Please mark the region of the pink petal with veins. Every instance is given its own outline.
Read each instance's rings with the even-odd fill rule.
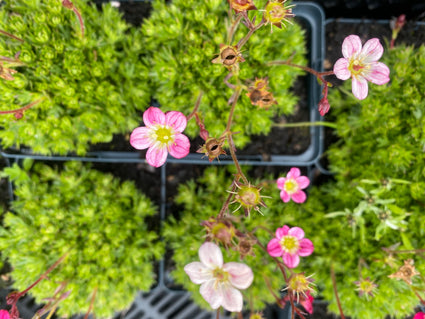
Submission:
[[[183,132],[186,127],[187,123],[187,118],[183,114],[183,113],[176,111],[170,111],[165,114],[165,124],[171,126],[176,131],[180,133]]]
[[[156,167],[158,167],[162,166],[165,162],[167,158],[168,152],[167,153],[167,148],[164,146],[161,147],[159,143],[155,144],[149,148],[146,154],[146,159],[149,165]]]
[[[303,239],[305,234],[304,235],[304,231],[299,227],[293,227],[288,231],[288,235],[293,236],[299,240]]]
[[[292,255],[288,253],[284,253],[282,257],[284,264],[289,268],[295,268],[299,265],[300,259],[298,255],[296,254]]]
[[[366,63],[375,62],[379,60],[382,56],[384,49],[382,45],[380,43],[379,39],[375,38],[368,40],[364,45],[361,52],[361,56],[364,57],[364,62]]]
[[[282,256],[283,252],[283,251],[278,239],[276,238],[274,238],[270,240],[267,246],[267,251],[271,257],[278,257]]]
[[[372,68],[370,72],[366,75],[365,76],[366,80],[378,85],[382,85],[388,83],[390,79],[389,75],[390,71],[388,67],[383,63],[379,62],[376,62],[372,64]]]
[[[159,108],[155,107],[149,107],[143,114],[143,120],[144,124],[148,127],[157,124],[165,124],[165,115]]]
[[[352,57],[355,53],[360,53],[362,48],[362,44],[360,38],[356,35],[350,35],[345,38],[342,45],[342,51],[344,58],[348,58]]]
[[[190,278],[193,283],[197,284],[201,284],[212,279],[213,279],[213,277],[210,269],[200,262],[194,262],[187,264],[184,268],[184,270]]]
[[[352,82],[352,92],[353,94],[357,99],[362,100],[366,98],[368,94],[368,84],[366,79],[360,76],[356,77],[353,77]]]
[[[344,58],[339,58],[334,65],[333,71],[336,77],[341,80],[346,80],[350,78],[351,76],[351,72],[348,70],[349,62],[348,60]]]
[[[145,149],[149,147],[154,143],[150,137],[149,136],[151,131],[152,130],[146,127],[139,127],[135,129],[134,129],[130,137],[130,144],[136,149],[141,150]]]
[[[298,255],[302,257],[305,257],[310,255],[313,253],[314,249],[313,243],[309,239],[305,238],[304,238],[299,241],[300,246],[298,251]]]
[[[169,148],[170,155],[171,155],[176,158],[182,158],[188,155],[190,150],[190,143],[188,138],[184,135],[179,133],[175,137],[175,139],[173,143]]]

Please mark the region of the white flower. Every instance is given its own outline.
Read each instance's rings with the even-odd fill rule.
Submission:
[[[243,298],[241,292],[237,289],[245,289],[249,287],[253,280],[253,271],[246,265],[241,263],[231,262],[223,264],[223,257],[220,249],[215,243],[207,242],[202,245],[198,251],[200,262],[193,262],[185,266],[184,269],[194,284],[201,284],[200,288],[200,292],[203,297],[210,305],[214,310],[221,306],[225,309],[231,312],[238,312],[242,311],[243,303]]]

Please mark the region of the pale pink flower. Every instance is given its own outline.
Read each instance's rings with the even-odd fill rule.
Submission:
[[[312,242],[308,239],[304,237],[304,232],[301,228],[297,227],[290,228],[289,226],[285,225],[283,227],[276,230],[276,238],[274,238],[269,242],[267,246],[267,250],[270,256],[275,257],[282,257],[284,263],[287,267],[292,268],[297,267],[300,261],[300,256],[303,257],[311,255],[314,249]]]
[[[342,52],[344,57],[337,60],[333,70],[337,78],[344,80],[352,78],[352,91],[355,97],[361,100],[365,99],[368,94],[368,85],[367,80],[375,84],[382,85],[390,81],[389,76],[390,72],[389,68],[384,64],[380,62],[376,62],[381,58],[384,50],[378,39],[376,38],[371,39],[366,42],[363,47],[360,38],[356,35],[350,35],[344,39],[342,46]]]
[[[202,245],[198,251],[200,262],[193,262],[185,266],[184,269],[194,284],[201,284],[200,288],[200,292],[202,296],[210,305],[214,310],[221,306],[225,309],[231,312],[241,312],[243,304],[243,298],[241,292],[237,289],[245,289],[249,287],[253,280],[253,272],[248,266],[242,263],[230,262],[223,265],[223,257],[220,248],[215,244],[211,242],[207,242]]]
[[[301,190],[307,188],[310,182],[307,176],[301,176],[301,171],[297,168],[291,168],[286,177],[287,178],[281,177],[277,179],[277,187],[281,190],[280,195],[281,199],[286,203],[292,198],[293,201],[297,203],[304,203],[307,197],[305,192]]]
[[[158,107],[150,107],[143,113],[143,121],[146,126],[134,129],[130,137],[130,144],[135,148],[141,150],[148,148],[146,155],[146,160],[151,166],[158,167],[162,166],[166,160],[168,152],[175,158],[182,158],[188,155],[190,147],[189,139],[185,135],[181,134],[187,126],[187,119],[181,112],[175,111],[171,111],[164,114]]]
[[[417,312],[413,318],[414,319],[425,319],[425,313],[421,312],[418,312],[418,314]]]
[[[0,319],[9,319],[10,317],[9,312],[5,310],[0,310]]]

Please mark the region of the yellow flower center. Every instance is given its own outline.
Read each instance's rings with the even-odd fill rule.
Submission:
[[[310,284],[311,284],[309,280],[304,274],[300,273],[300,274],[293,274],[289,280],[288,286],[290,290],[296,293],[299,293],[304,294],[308,291],[311,290]]]
[[[299,248],[299,242],[297,238],[293,236],[288,235],[281,237],[280,243],[282,250],[283,250],[288,253],[293,254],[297,252]]]
[[[158,125],[153,134],[152,135],[153,139],[154,139],[162,144],[170,145],[170,144],[174,142],[174,132],[172,128],[164,125]]]
[[[269,2],[265,9],[265,17],[268,22],[273,23],[279,23],[285,16],[287,11],[284,6],[284,5],[278,2]]]
[[[227,272],[222,269],[217,267],[217,268],[214,269],[212,275],[213,273],[213,276],[216,280],[216,282],[223,283],[224,283],[228,282],[229,278],[229,276],[228,272]]]
[[[299,187],[297,183],[294,179],[289,179],[287,180],[286,180],[284,185],[284,189],[288,194],[292,194],[297,192],[299,189]]]
[[[363,62],[357,59],[352,59],[349,64],[348,69],[352,75],[356,76],[361,74],[365,72],[366,66]]]

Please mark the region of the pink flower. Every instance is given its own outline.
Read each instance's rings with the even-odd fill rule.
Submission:
[[[150,107],[143,113],[143,121],[146,126],[134,129],[130,137],[130,144],[135,148],[141,150],[149,148],[146,154],[146,159],[149,165],[156,167],[162,166],[166,160],[168,152],[175,158],[182,158],[188,155],[190,146],[189,140],[185,135],[181,134],[187,126],[187,119],[181,112],[175,111],[170,111],[165,114],[158,108],[154,107]]]
[[[223,257],[220,248],[215,244],[211,242],[206,242],[200,248],[198,253],[201,262],[193,262],[185,266],[184,269],[194,284],[201,284],[200,288],[200,292],[202,296],[210,305],[214,310],[221,306],[225,309],[231,312],[241,312],[243,304],[242,293],[237,289],[245,289],[249,287],[253,280],[253,272],[247,265],[240,263],[230,262],[223,265]]]
[[[294,202],[299,203],[304,203],[307,197],[305,193],[300,189],[305,189],[310,183],[309,179],[305,176],[301,176],[300,170],[297,168],[291,168],[286,177],[287,178],[281,177],[277,179],[277,187],[281,190],[280,195],[281,199],[286,203],[290,201],[291,197]]]
[[[5,310],[0,310],[0,319],[9,319],[10,317],[9,312]]]
[[[365,99],[368,94],[368,85],[367,81],[380,85],[387,83],[390,80],[389,76],[390,70],[386,65],[380,62],[376,62],[381,58],[384,49],[377,38],[370,39],[362,46],[360,38],[356,35],[350,35],[344,39],[342,46],[342,51],[344,58],[337,59],[333,71],[338,79],[345,80],[352,78],[352,91],[355,97],[361,100]]]
[[[421,312],[418,312],[418,314],[417,312],[413,318],[414,319],[425,319],[425,313]]]
[[[267,250],[270,256],[275,257],[282,257],[283,261],[286,266],[290,268],[294,268],[298,266],[300,260],[299,256],[303,257],[311,255],[314,249],[312,242],[308,239],[304,237],[304,232],[301,228],[297,227],[290,228],[289,226],[284,225],[283,227],[276,230],[276,238],[274,238],[269,242],[267,246]]]

